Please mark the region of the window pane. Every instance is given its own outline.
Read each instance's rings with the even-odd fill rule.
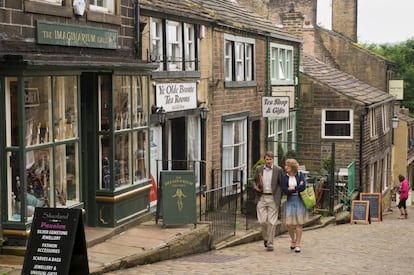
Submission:
[[[139,132],[133,132],[134,142],[134,183],[137,181],[147,178],[149,178],[148,169],[148,160],[146,152],[148,136],[147,138],[147,131],[141,131]]]
[[[325,124],[325,136],[350,136],[351,131],[350,126],[349,124]]]
[[[110,140],[109,136],[105,135],[99,137],[100,151],[101,166],[100,168],[101,172],[100,177],[100,187],[103,189],[110,189],[111,185],[111,178],[110,157]]]
[[[130,166],[129,168],[130,162],[130,140],[128,134],[122,134],[115,137],[115,152],[114,173],[115,186],[117,187],[124,186],[130,184],[130,175],[129,171],[131,171]]]
[[[74,76],[68,76],[66,77],[55,77],[53,83],[54,81],[54,109],[55,133],[55,140],[67,139],[70,138],[77,137],[77,116],[78,112],[77,103],[77,78]],[[47,132],[46,135],[42,135],[41,141],[48,142],[45,140],[49,134]]]
[[[342,111],[326,111],[326,121],[350,121],[350,112],[346,110]]]
[[[55,182],[57,199],[56,200],[56,204],[58,207],[69,206],[79,202],[80,198],[79,189],[79,169],[77,161],[78,157],[78,147],[76,143],[72,143],[74,144],[69,144],[57,146],[55,150]]]
[[[26,136],[26,146],[35,145],[49,142],[50,133],[49,130],[52,124],[51,119],[50,105],[52,101],[51,98],[51,77],[36,77],[30,78],[28,77],[24,79],[24,86],[26,98],[25,99],[25,116],[26,120],[25,124]],[[64,131],[63,127],[59,128],[60,123],[64,124],[56,117],[55,124],[55,139],[60,138]]]
[[[27,187],[26,202],[27,218],[33,216],[35,207],[50,207],[54,205],[54,197],[52,197],[54,186],[51,181],[54,177],[53,170],[50,169],[51,161],[51,153],[50,149],[40,149],[38,150],[34,150],[27,152],[26,157],[27,157],[26,168]]]
[[[18,91],[17,78],[11,77],[6,79],[6,110],[11,110],[8,112],[6,112],[6,134],[7,132],[6,138],[7,146],[18,146],[19,140],[18,142],[19,123],[18,118],[19,120],[18,101]],[[29,124],[26,130],[26,142],[29,146],[32,142],[33,126]]]
[[[138,127],[145,126],[147,123],[146,118],[147,120],[147,93],[143,92],[145,82],[142,78],[137,76],[133,76],[132,79],[132,123],[133,127]]]
[[[115,130],[120,130],[130,128],[131,123],[130,122],[131,117],[130,116],[130,109],[131,79],[129,76],[115,76],[113,82],[114,104],[114,113],[115,119],[114,124]]]

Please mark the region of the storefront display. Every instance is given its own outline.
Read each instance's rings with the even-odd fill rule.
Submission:
[[[78,76],[39,76],[37,77],[24,77],[22,82],[24,94],[24,112],[19,114],[19,86],[17,77],[6,77],[6,150],[9,157],[9,163],[7,170],[8,191],[10,199],[8,203],[8,220],[12,221],[31,220],[35,207],[65,207],[80,203],[79,188],[79,166],[77,133],[78,95]],[[19,138],[22,134],[25,139],[25,147],[19,146]],[[21,162],[24,162],[25,171],[21,171]],[[19,124],[22,120],[25,124]]]

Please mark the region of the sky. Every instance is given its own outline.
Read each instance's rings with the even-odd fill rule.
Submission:
[[[414,0],[358,0],[358,13],[357,32],[358,42],[370,44],[371,43],[379,44],[404,42],[409,39],[414,37],[414,26],[413,22],[414,16]],[[318,0],[318,16],[317,23],[327,29],[331,29],[331,0]]]

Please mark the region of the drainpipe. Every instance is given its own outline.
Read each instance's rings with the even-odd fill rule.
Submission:
[[[270,91],[270,80],[269,82],[270,75],[269,71],[270,69],[269,64],[270,64],[269,60],[270,54],[270,41],[268,36],[266,36],[266,51],[265,56],[266,54],[265,61],[265,69],[266,67],[265,74],[265,96],[269,96],[271,94]],[[267,152],[269,147],[268,142],[269,142],[268,137],[268,133],[269,129],[268,128],[268,120],[269,119],[265,118],[265,151]]]
[[[363,111],[361,112],[360,117],[360,134],[359,138],[360,138],[359,158],[359,183],[358,190],[359,192],[363,192],[362,183],[362,178],[363,158],[363,144],[364,128],[364,124],[365,118],[368,113],[368,107],[365,107]]]
[[[141,48],[142,48],[141,41],[141,37],[140,18],[140,11],[139,0],[135,0],[134,4],[135,6],[135,25],[134,44],[134,53],[135,59],[142,59],[142,55]]]

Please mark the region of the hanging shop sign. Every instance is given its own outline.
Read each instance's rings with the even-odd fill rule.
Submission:
[[[156,104],[158,107],[162,107],[167,111],[165,112],[179,111],[197,108],[197,87],[195,82],[193,83],[162,83],[156,84]]]
[[[115,30],[104,29],[84,26],[64,24],[53,22],[41,21],[37,21],[37,44],[44,44],[68,46],[97,48],[116,49],[118,42],[118,32]]]
[[[289,97],[285,96],[281,96],[283,97],[263,97],[262,100],[262,116],[265,117],[281,118],[285,118],[289,117]]]

